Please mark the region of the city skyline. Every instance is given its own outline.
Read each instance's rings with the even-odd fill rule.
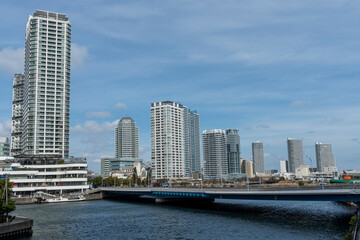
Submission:
[[[314,142],[327,142],[332,144],[333,151],[338,169],[360,168],[359,139],[359,84],[357,67],[360,61],[358,52],[352,43],[360,36],[360,31],[350,26],[358,19],[359,3],[338,3],[331,1],[325,5],[308,1],[294,5],[276,1],[263,7],[263,1],[239,4],[235,2],[227,6],[211,2],[206,6],[200,3],[183,3],[176,7],[167,2],[161,8],[145,2],[141,4],[128,2],[120,4],[114,2],[90,4],[84,7],[84,2],[63,1],[55,6],[44,1],[36,4],[24,2],[22,8],[9,1],[4,1],[0,19],[6,24],[0,25],[0,29],[8,34],[2,36],[0,43],[0,103],[0,136],[10,137],[12,79],[15,73],[23,73],[24,43],[24,23],[38,8],[67,14],[75,28],[72,32],[72,89],[70,123],[70,155],[88,157],[89,169],[99,171],[99,160],[102,155],[112,155],[114,147],[113,131],[117,120],[124,116],[135,118],[140,129],[140,155],[145,161],[150,159],[150,123],[148,109],[148,103],[170,99],[191,106],[201,112],[200,130],[219,128],[223,129],[237,128],[242,141],[242,158],[251,159],[251,142],[258,140],[264,142],[265,169],[278,168],[279,161],[287,159],[286,138],[291,137],[303,140],[303,153],[315,159]],[[331,14],[317,12],[325,6]],[[96,15],[87,14],[96,10]],[[208,19],[209,12],[214,14]],[[304,164],[310,163],[304,158]]]

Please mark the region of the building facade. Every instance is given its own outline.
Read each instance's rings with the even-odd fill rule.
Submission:
[[[21,154],[21,141],[22,129],[21,125],[23,113],[22,115],[22,109],[24,93],[24,86],[25,76],[22,74],[15,74],[14,78],[13,79],[13,93],[12,112],[12,116],[11,139],[11,155],[14,156]]]
[[[111,172],[124,173],[125,173],[126,176],[130,171],[127,170],[131,169],[137,168],[137,174],[140,175],[140,171],[139,166],[141,167],[143,162],[143,160],[139,158],[120,158],[104,157],[102,158],[101,159],[101,175],[104,179],[105,178],[109,177],[111,174]]]
[[[10,146],[9,139],[6,137],[0,137],[0,157],[3,157],[10,156]]]
[[[289,168],[289,172],[294,173],[295,173],[296,168],[301,167],[299,166],[304,165],[303,158],[303,153],[302,140],[297,140],[289,138],[287,140],[288,154]]]
[[[240,131],[236,129],[229,129],[227,130],[226,131],[227,151],[228,170],[228,174],[231,176],[232,175],[236,176],[240,174],[241,173],[240,152],[240,137],[238,133]]]
[[[200,170],[200,146],[199,123],[199,116],[196,111],[192,111],[187,107],[179,103],[168,101],[164,101],[151,104],[151,142],[152,150],[153,178],[158,179],[187,178],[191,177],[193,172]]]
[[[202,135],[203,149],[204,171],[204,178],[210,179],[214,179],[227,178],[228,174],[228,164],[227,153],[226,134],[226,130],[217,129],[212,130],[207,130],[203,131]]]
[[[253,165],[253,161],[251,160],[242,160],[241,163],[241,172],[245,174],[247,177],[251,178],[255,176],[254,174]]]
[[[258,141],[257,141],[253,143],[252,144],[252,148],[253,164],[253,168],[254,174],[259,174],[264,173],[264,158],[263,143]]]
[[[332,153],[332,149],[331,144],[315,143],[315,149],[317,165],[317,170],[321,172],[324,172],[335,171],[336,169],[335,159],[333,154]]]
[[[139,156],[139,131],[134,120],[129,117],[125,117],[120,120],[119,120],[117,128],[115,130],[115,157],[118,158],[138,158]]]
[[[288,161],[286,160],[281,160],[280,163],[280,173],[285,173],[289,172],[289,170]]]
[[[63,14],[44,11],[36,11],[33,16],[29,17],[26,28],[25,58],[24,75],[24,94],[23,98],[21,130],[22,131],[21,140],[21,154],[37,155],[40,154],[60,155],[66,158],[69,154],[69,123],[70,101],[70,77],[71,31],[71,25],[67,17]]]

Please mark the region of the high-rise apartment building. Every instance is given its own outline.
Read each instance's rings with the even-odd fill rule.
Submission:
[[[226,131],[219,129],[215,129],[213,130],[207,130],[203,131],[202,135],[203,149],[204,171],[204,177],[210,179],[214,179],[227,178],[228,174],[228,167],[226,137]]]
[[[252,148],[253,164],[253,168],[254,174],[264,173],[264,160],[263,143],[261,142],[257,141],[253,143],[252,144]]]
[[[321,172],[331,172],[335,170],[336,168],[335,159],[333,154],[332,153],[332,149],[331,144],[315,143],[315,149],[317,165],[317,170]]]
[[[0,156],[10,156],[10,146],[9,139],[6,137],[0,137]]]
[[[297,140],[289,138],[287,140],[288,154],[289,168],[289,172],[294,173],[295,173],[296,168],[297,168],[304,164],[303,159],[303,153],[302,140]]]
[[[14,156],[21,154],[21,139],[22,129],[21,125],[22,117],[22,110],[24,91],[24,86],[25,76],[22,74],[15,74],[14,78],[13,79],[13,92],[12,113],[12,117],[11,140],[11,155]]]
[[[117,128],[115,130],[115,157],[118,158],[138,158],[139,156],[139,131],[134,120],[129,117],[125,117],[120,120],[119,120]]]
[[[156,179],[167,178],[176,178],[191,177],[192,172],[200,170],[200,152],[199,119],[199,115],[194,111],[189,110],[189,108],[179,103],[168,101],[164,101],[151,104],[151,137],[152,153],[153,175]]]
[[[229,175],[233,175],[235,176],[241,173],[240,154],[240,137],[238,134],[239,130],[235,129],[229,129],[227,130],[226,131],[227,151],[228,171]]]
[[[26,29],[25,60],[24,74],[25,78],[24,83],[24,94],[22,116],[22,133],[21,140],[22,154],[53,154],[65,157],[69,156],[69,122],[70,100],[70,75],[71,41],[71,25],[67,16],[63,14],[44,11],[36,11],[33,16],[29,17]]]
[[[247,175],[247,177],[251,178],[254,177],[253,162],[252,160],[242,160],[241,163],[241,172]]]
[[[192,173],[200,172],[200,134],[199,119],[199,115],[196,110],[194,111],[184,106],[184,139],[185,161],[185,176],[190,177],[192,176]]]

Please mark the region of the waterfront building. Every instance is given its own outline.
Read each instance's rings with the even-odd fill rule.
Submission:
[[[134,120],[129,117],[125,117],[120,120],[119,121],[116,129],[115,130],[115,158],[138,158],[139,156],[139,131]]]
[[[337,171],[334,155],[332,153],[332,149],[331,144],[325,144],[316,142],[315,145],[315,149],[317,166],[317,170],[321,172],[330,172]]]
[[[280,173],[285,173],[289,172],[288,161],[286,160],[281,160],[280,163]]]
[[[192,110],[184,106],[184,140],[185,162],[185,177],[192,177],[196,173],[200,173],[200,134],[199,119],[199,115],[196,110]]]
[[[70,71],[71,39],[71,25],[67,16],[63,14],[37,10],[33,16],[29,16],[26,28],[25,60],[24,73],[24,94],[23,99],[21,129],[22,133],[21,138],[21,153],[29,155],[59,155],[63,157],[68,157],[69,153],[69,123],[70,101]]]
[[[243,173],[250,178],[254,177],[255,176],[254,173],[253,167],[254,165],[252,160],[242,160],[241,165],[242,173]]]
[[[137,173],[142,172],[143,162],[143,160],[139,158],[118,158],[108,157],[105,157],[101,158],[101,176],[104,178],[111,176],[111,172],[125,172],[127,168],[128,169],[130,168],[132,169],[136,168],[137,169]]]
[[[237,177],[241,173],[240,154],[240,137],[238,134],[239,130],[235,129],[227,129],[226,132],[227,151],[228,171],[229,177],[233,177],[231,176]]]
[[[13,184],[13,188],[12,189],[14,196],[28,197],[33,196],[36,192],[41,191],[58,195],[70,193],[78,193],[83,192],[89,188],[87,181],[87,163],[85,158],[59,158],[55,155],[22,155],[22,156],[4,160],[0,160],[0,177],[3,178],[7,175]]]
[[[228,172],[227,150],[226,139],[226,131],[219,129],[215,129],[213,130],[207,130],[203,131],[202,135],[203,149],[204,171],[204,178],[210,179],[214,179],[227,178]]]
[[[0,156],[4,157],[9,156],[10,156],[10,146],[9,139],[6,137],[0,137]]]
[[[308,165],[301,165],[295,168],[295,178],[298,179],[304,179],[306,177],[310,176],[310,172],[309,167]]]
[[[252,148],[253,166],[254,175],[264,173],[264,158],[263,143],[259,141],[255,141],[257,142],[252,143]]]
[[[23,114],[22,113],[22,109],[24,93],[24,86],[25,76],[22,74],[15,74],[14,78],[13,79],[13,93],[12,110],[12,114],[11,137],[11,155],[14,156],[21,154],[21,140],[22,130],[21,123]]]
[[[151,137],[153,173],[153,177],[156,179],[161,179],[165,178],[169,179],[176,178],[189,178],[192,176],[192,172],[200,170],[200,153],[199,116],[196,111],[192,111],[187,107],[179,103],[167,101],[152,103],[151,106]]]
[[[288,154],[289,168],[289,172],[294,173],[296,168],[304,164],[303,159],[303,153],[302,140],[297,140],[290,138],[287,139]]]

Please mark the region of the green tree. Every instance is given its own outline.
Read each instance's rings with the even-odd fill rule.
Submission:
[[[304,182],[303,181],[299,181],[298,184],[300,186],[304,186]]]
[[[101,186],[102,184],[102,180],[104,179],[100,176],[98,177],[92,178],[88,178],[88,181],[90,185],[92,182],[93,188],[97,188]]]
[[[10,195],[12,191],[12,183],[9,182],[9,180],[6,184],[6,180],[2,179],[0,181],[0,195],[1,197],[0,202],[0,206],[1,222],[7,222],[8,220],[8,214],[16,209],[15,202],[15,201],[10,198]]]

